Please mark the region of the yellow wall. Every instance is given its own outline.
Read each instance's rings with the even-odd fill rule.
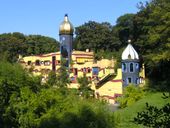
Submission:
[[[108,75],[111,74],[115,74],[114,70],[114,66],[115,62],[114,60],[103,59],[94,63],[93,52],[73,51],[72,60],[70,67],[71,68],[77,68],[78,70],[78,75],[76,76],[71,72],[70,75],[70,77],[83,77],[84,75],[84,73],[80,70],[84,68],[88,68],[92,69],[94,67],[98,67],[100,68],[98,76],[99,77],[99,81],[104,78]],[[29,56],[21,58],[20,56],[20,60],[22,61],[22,65],[27,69],[31,68],[32,67],[34,69],[33,74],[37,75],[41,75],[41,74],[46,77],[47,77],[48,72],[44,71],[47,70],[49,71],[52,70],[52,63],[49,64],[51,65],[46,66],[45,67],[43,63],[39,66],[37,66],[36,67],[35,62],[37,59],[43,62],[43,61],[48,61],[52,62],[52,56],[56,56],[56,60],[59,61],[60,61],[60,52],[55,52],[57,53],[42,54],[44,55],[36,56]],[[96,87],[95,83],[93,80],[92,83],[91,88],[95,91],[95,95],[97,92],[100,96],[100,97],[104,96],[113,97],[116,95],[114,94],[122,94],[122,71],[121,69],[117,69],[117,73],[115,77],[111,80],[108,81],[99,87]],[[78,83],[74,82],[67,86],[70,88],[77,88],[79,87]],[[141,75],[145,79],[144,64],[143,67],[140,73],[140,77]],[[88,77],[92,77],[93,76],[92,71],[90,73],[86,73],[87,78]],[[114,99],[105,98],[111,103],[114,103]],[[56,70],[60,67],[60,63],[56,65]],[[30,65],[26,64],[29,62],[28,61],[34,62],[34,63]]]
[[[122,80],[121,82],[122,78],[122,73],[121,69],[118,69],[117,72],[117,74],[115,78],[113,78],[113,80],[107,82],[103,85],[101,87],[97,88],[95,84],[93,82],[92,89],[95,90],[95,94],[96,94],[98,93],[100,97],[104,96],[108,96],[113,97],[116,95],[114,94],[122,94]],[[110,103],[114,103],[114,99],[108,99],[108,100]]]

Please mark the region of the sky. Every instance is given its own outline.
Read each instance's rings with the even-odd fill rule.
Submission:
[[[112,24],[113,26],[116,22],[116,19],[122,15],[123,15],[127,13],[135,13],[139,11],[137,7],[137,3],[141,2],[145,2],[147,0],[0,0],[0,34],[4,33],[15,32],[20,32],[26,35],[32,34],[48,36],[54,38],[58,40],[59,26],[60,24],[63,20],[65,14],[68,14],[69,18],[69,19],[75,28],[76,27],[82,25],[86,22],[91,21],[95,21],[100,23],[103,22],[108,22]]]

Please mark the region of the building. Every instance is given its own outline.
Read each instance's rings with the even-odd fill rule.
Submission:
[[[98,61],[94,61],[94,53],[88,49],[85,51],[80,51],[72,50],[73,34],[74,30],[73,26],[70,22],[67,15],[65,15],[64,20],[61,24],[59,29],[60,45],[60,51],[52,53],[40,55],[28,56],[19,58],[19,62],[27,69],[31,71],[35,75],[42,75],[44,79],[47,79],[48,73],[52,70],[57,72],[60,67],[61,62],[63,61],[69,72],[69,76],[71,83],[67,86],[70,88],[80,88],[76,78],[86,76],[91,82],[92,80],[91,89],[94,90],[96,98],[100,98],[105,99],[110,103],[114,103],[116,97],[122,95],[123,86],[127,86],[130,83],[138,84],[143,82],[145,77],[144,72],[144,65],[142,70],[140,69],[139,64],[139,57],[130,42],[122,54],[122,69],[117,69],[117,71],[114,71],[115,60],[113,58],[109,60],[110,59],[102,59]]]
[[[128,45],[125,49],[122,54],[122,73],[123,85],[126,86],[131,83],[135,84],[139,84],[139,69],[140,71],[139,64],[139,56],[135,49],[133,47],[130,42],[131,42],[129,39],[129,43]]]
[[[69,21],[67,13],[64,17],[64,21],[61,24],[59,28],[59,35],[60,45],[61,61],[63,61],[64,62],[66,67],[69,67],[71,60],[72,51],[73,37],[74,28],[70,21]]]

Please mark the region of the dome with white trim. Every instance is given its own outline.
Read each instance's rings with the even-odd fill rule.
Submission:
[[[131,59],[139,59],[139,55],[138,54],[131,44],[129,43],[127,47],[125,49],[122,54],[122,60]],[[130,41],[129,40],[129,42],[130,42]]]

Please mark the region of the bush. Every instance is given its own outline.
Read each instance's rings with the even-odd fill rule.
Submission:
[[[131,105],[140,99],[144,96],[144,93],[141,88],[140,88],[136,86],[131,84],[132,85],[128,85],[128,86],[124,88],[123,96],[119,97],[116,99],[120,104],[120,108],[124,108]]]

